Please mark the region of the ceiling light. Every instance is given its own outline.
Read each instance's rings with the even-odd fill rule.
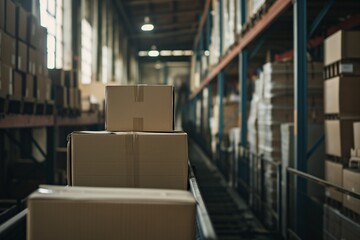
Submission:
[[[173,56],[182,56],[183,55],[183,51],[181,50],[173,50],[172,53]]]
[[[209,50],[205,50],[204,53],[205,56],[209,56],[210,54]]]
[[[142,57],[147,56],[148,56],[148,52],[146,51],[140,51],[139,50],[138,55]]]
[[[154,25],[150,22],[150,19],[147,15],[144,19],[144,24],[141,26],[141,30],[144,31],[152,31],[154,29]]]
[[[160,53],[161,56],[171,56],[172,54],[173,53],[169,50],[161,50]]]
[[[184,53],[185,56],[192,56],[193,53],[192,50],[185,50]],[[205,55],[206,55],[206,54],[205,53]]]
[[[152,49],[148,52],[148,56],[152,57],[156,57],[159,56],[159,51],[155,48],[157,47],[153,45],[151,48]]]

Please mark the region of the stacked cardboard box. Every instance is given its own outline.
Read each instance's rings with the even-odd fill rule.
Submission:
[[[187,135],[182,132],[174,132],[173,88],[169,86],[106,86],[106,132],[74,132],[69,139],[69,184],[76,186],[129,187],[183,189],[187,189]]]
[[[68,188],[50,187],[41,188],[29,198],[28,239],[62,239],[70,237],[83,238],[132,239],[195,239],[195,198],[187,191],[188,169],[188,162],[187,137],[186,133],[174,131],[173,86],[139,86],[106,86],[106,131],[90,132],[73,132],[68,139],[68,185],[77,187]],[[177,217],[169,222],[169,216]],[[46,222],[47,228],[42,227]],[[42,214],[45,212],[54,214]]]
[[[360,39],[360,31],[344,31],[340,30],[327,38],[324,44],[325,53],[324,60],[325,65],[324,72],[324,111],[326,115],[325,126],[325,140],[327,159],[325,165],[325,176],[328,181],[339,186],[344,186],[344,180],[349,186],[351,179],[356,178],[356,171],[347,170],[343,167],[348,167],[351,150],[354,146],[354,132],[353,123],[360,120],[360,112],[359,108],[355,103],[360,101],[358,90],[360,87],[360,78],[357,65],[360,60],[360,50],[356,47]],[[326,189],[326,196],[345,205],[346,196],[332,189]]]
[[[1,69],[0,80],[1,82],[0,93],[2,97],[9,96],[14,99],[33,99],[50,100],[50,79],[47,78],[46,65],[46,37],[47,33],[45,28],[41,28],[36,18],[30,14],[24,9],[11,0],[1,0],[1,8],[0,27],[0,61]],[[45,39],[40,42],[40,38]]]
[[[277,63],[268,63],[263,66],[262,85],[262,94],[257,105],[257,122],[258,144],[258,154],[262,155],[267,160],[276,163],[281,163],[281,124],[294,121],[294,92],[293,63],[289,62],[281,62]],[[322,75],[323,65],[319,63],[308,63],[307,69],[308,69],[307,77],[308,83],[308,122],[313,123],[322,122],[322,107],[323,103],[322,84]],[[276,210],[277,206],[277,186],[276,182],[277,178],[277,169],[275,165],[268,164],[264,164],[263,173],[265,177],[265,201],[268,206]],[[266,217],[266,221],[271,228],[275,222],[271,213],[269,212]]]
[[[27,240],[41,240],[52,239],[56,240],[67,239],[129,239],[133,240],[150,239],[195,239],[195,212],[196,202],[190,192],[175,190],[145,189],[126,189],[104,188],[74,187],[42,186],[29,197],[28,204],[27,225]]]

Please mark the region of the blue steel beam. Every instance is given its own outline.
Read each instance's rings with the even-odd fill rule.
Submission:
[[[294,2],[294,82],[294,119],[295,155],[295,168],[300,171],[307,172],[307,127],[307,60],[306,56],[307,48],[307,13],[306,8],[307,4],[307,0],[299,0]],[[295,213],[296,218],[295,231],[302,239],[307,239],[304,235],[306,231],[305,227],[306,223],[305,217],[306,201],[305,197],[303,193],[306,193],[306,181],[296,176],[295,181]]]
[[[247,49],[244,48],[240,53],[239,56],[239,73],[240,99],[240,103],[241,123],[241,145],[245,148],[247,144],[247,64],[248,58]],[[244,25],[246,21],[246,0],[241,0],[241,10],[240,8],[241,14],[241,24]]]
[[[330,8],[331,8],[335,1],[336,0],[328,0],[328,1],[321,10],[317,16],[314,20],[310,27],[309,33],[308,34],[308,38],[310,38],[312,36],[319,25],[320,23],[328,12]]]

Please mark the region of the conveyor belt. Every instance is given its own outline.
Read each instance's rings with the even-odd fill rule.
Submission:
[[[265,230],[245,203],[233,190],[226,186],[225,180],[217,169],[197,145],[192,141],[190,141],[189,154],[191,164],[195,170],[195,174],[201,193],[217,235],[219,239],[227,240],[240,239],[276,239],[276,237]]]

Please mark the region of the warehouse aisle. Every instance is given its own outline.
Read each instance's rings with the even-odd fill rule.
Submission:
[[[224,240],[247,239],[256,239],[260,240],[271,239],[277,239],[265,230],[242,199],[238,195],[235,191],[227,187],[225,182],[221,174],[206,155],[202,151],[194,141],[189,140],[189,156],[191,164],[195,168],[195,173],[200,189],[202,195],[218,238]]]

